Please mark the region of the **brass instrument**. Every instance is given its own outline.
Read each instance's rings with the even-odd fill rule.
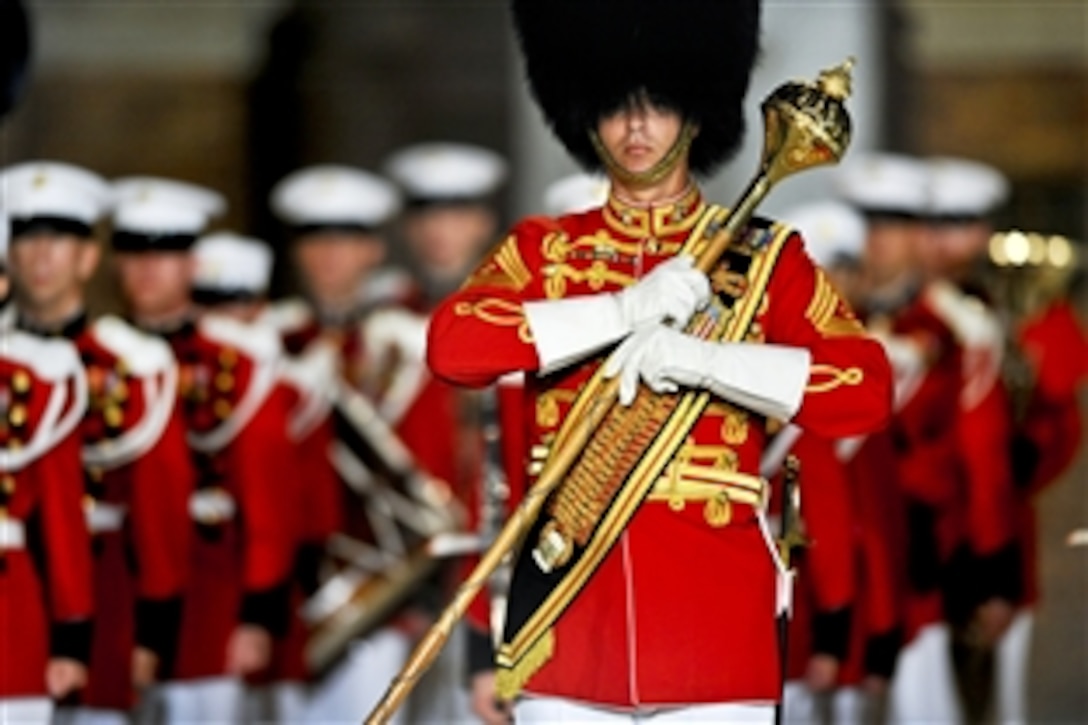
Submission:
[[[741,198],[704,248],[697,251],[696,267],[705,273],[711,270],[736,236],[743,230],[756,208],[774,184],[786,177],[808,168],[837,162],[845,152],[851,133],[850,119],[843,103],[850,92],[852,58],[839,66],[823,71],[815,82],[789,82],[780,86],[765,99],[761,106],[764,118],[764,144],[760,168]],[[435,658],[474,597],[504,560],[520,543],[534,522],[547,497],[560,483],[600,424],[615,406],[618,393],[618,379],[612,379],[604,385],[601,392],[560,448],[554,449],[542,472],[473,571],[459,588],[443,613],[415,648],[405,666],[365,722],[374,724],[387,722]]]
[[[336,565],[336,570],[303,605],[302,615],[312,629],[305,648],[306,663],[315,673],[328,669],[346,650],[350,642],[381,623],[428,580],[441,563],[430,552],[429,541],[458,530],[463,516],[447,485],[427,475],[368,399],[342,380],[336,383],[335,414],[338,436],[329,455],[339,476],[363,503],[349,508],[365,518],[356,528],[369,529],[373,542],[360,540],[341,532],[331,536],[326,553]]]
[[[1036,383],[1033,367],[1016,342],[1016,329],[1028,318],[1040,312],[1048,305],[1068,294],[1070,285],[1082,262],[1076,245],[1064,236],[1010,230],[993,233],[988,246],[988,265],[982,272],[982,283],[991,297],[1005,333],[1006,349],[1002,364],[1002,375],[1012,398],[1014,421],[1022,421]]]

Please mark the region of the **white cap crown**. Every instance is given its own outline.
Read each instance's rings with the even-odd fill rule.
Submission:
[[[239,294],[258,296],[263,295],[269,287],[274,259],[272,251],[266,243],[261,240],[228,232],[218,232],[199,238],[192,250],[195,262],[193,288],[200,291],[233,295]]]
[[[779,215],[782,221],[796,228],[805,240],[806,252],[821,267],[830,267],[844,258],[857,259],[863,254],[866,236],[866,224],[862,215],[847,204],[831,200],[801,204]]]
[[[0,195],[11,219],[27,219],[39,217],[51,217],[68,220],[91,226],[109,210],[111,200],[110,187],[102,177],[86,169],[65,163],[50,161],[33,161],[11,166],[0,172]]]
[[[169,234],[190,235],[200,234],[205,228],[210,219],[223,213],[226,207],[226,201],[222,195],[210,189],[190,183],[165,178],[143,176],[118,179],[112,184],[116,206],[114,217],[115,230],[151,235]]]
[[[430,142],[409,146],[394,153],[383,166],[385,172],[414,200],[439,202],[481,199],[496,191],[507,177],[507,162],[497,153],[489,149],[464,143],[442,142]]]
[[[929,205],[929,176],[926,164],[916,159],[898,154],[871,152],[859,155],[844,163],[835,173],[835,184],[840,195],[845,201],[866,212],[901,214],[920,217],[927,213]]]
[[[957,217],[984,217],[998,207],[1008,197],[1009,185],[1004,175],[995,168],[980,162],[960,158],[940,157],[928,160],[930,191],[930,213],[936,216]]]
[[[293,226],[356,225],[366,228],[376,228],[388,221],[400,208],[399,194],[393,184],[375,175],[362,170],[340,165],[320,165],[301,169],[287,176],[274,187],[270,201],[273,212],[284,222]]]

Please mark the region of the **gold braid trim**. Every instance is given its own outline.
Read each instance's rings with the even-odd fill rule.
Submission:
[[[819,393],[828,392],[843,385],[855,386],[861,383],[864,377],[863,371],[859,367],[840,368],[826,364],[813,364],[810,368],[810,379],[804,391],[811,393]],[[818,377],[824,377],[824,380],[817,380]]]
[[[459,316],[473,316],[495,326],[517,327],[519,339],[526,343],[532,343],[533,340],[526,317],[520,304],[501,298],[487,298],[474,302],[461,301],[454,306],[454,313]]]
[[[496,694],[498,698],[507,701],[513,700],[519,693],[531,676],[543,666],[554,655],[555,641],[554,633],[550,628],[530,646],[518,661],[508,668],[498,668],[496,676]]]

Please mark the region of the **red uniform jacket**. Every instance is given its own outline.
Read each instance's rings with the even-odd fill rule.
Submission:
[[[851,495],[856,541],[857,597],[851,624],[851,639],[848,654],[840,672],[840,684],[855,684],[869,675],[889,679],[893,673],[902,637],[903,619],[903,600],[907,589],[906,560],[907,535],[903,504],[894,466],[895,452],[891,437],[886,430],[865,437],[858,446],[850,442],[839,443],[839,453],[843,460]]]
[[[961,387],[954,410],[949,411],[955,422],[952,440],[958,458],[962,487],[955,500],[956,550],[950,562],[944,589],[946,614],[955,625],[967,623],[977,605],[995,597],[1015,602],[1019,597],[1020,580],[1013,525],[1014,493],[1011,456],[998,452],[1010,450],[1012,442],[1011,406],[1001,376],[1005,341],[995,314],[979,300],[944,282],[935,282],[927,288],[923,301],[952,329],[961,353]]]
[[[189,440],[198,469],[198,484],[188,506],[195,528],[191,557],[191,576],[186,590],[175,679],[191,679],[224,674],[226,642],[236,626],[243,623],[254,624],[282,636],[288,624],[289,582],[299,535],[295,513],[294,475],[297,470],[287,430],[289,396],[279,387],[280,342],[273,330],[209,316],[169,337],[182,370],[181,394],[186,406]]]
[[[86,405],[86,390],[76,350],[65,340],[44,340],[19,331],[0,332],[0,397],[3,401],[3,422],[0,426],[0,682],[0,698],[46,696],[45,669],[50,656],[72,657],[87,662],[90,652],[90,620],[93,610],[90,547],[82,505],[83,491],[78,426]]]
[[[896,450],[896,473],[903,492],[907,530],[907,596],[905,614],[905,638],[908,642],[923,626],[943,620],[943,602],[940,588],[944,567],[953,555],[958,541],[957,500],[963,489],[963,472],[957,449],[958,400],[962,387],[962,368],[961,351],[950,329],[920,296],[898,313],[893,325],[894,334],[912,338],[926,351],[928,365],[912,396],[908,397],[894,416],[890,430]]]
[[[291,591],[290,620],[286,636],[275,641],[271,666],[265,676],[268,681],[306,681],[310,675],[305,663],[304,651],[309,630],[299,613],[305,599],[317,590],[319,572],[328,538],[342,527],[340,504],[340,484],[329,455],[335,436],[332,408],[335,381],[339,374],[337,353],[328,342],[314,336],[298,353],[285,359],[281,368],[282,386],[289,412],[288,433],[293,448],[295,472],[289,477],[294,501],[292,508],[299,534]],[[289,328],[278,325],[274,315],[270,319],[287,344]]]
[[[97,610],[88,685],[79,699],[84,706],[125,711],[133,704],[131,665],[133,649],[138,644],[158,654],[163,674],[172,669],[181,612],[181,598],[188,571],[190,536],[188,509],[194,476],[177,399],[178,368],[166,342],[143,334],[117,318],[107,317],[85,327],[75,340],[85,366],[90,402],[83,426],[83,459],[86,478],[87,523],[92,536]]]
[[[553,654],[527,683],[528,691],[626,707],[738,700],[774,701],[780,692],[775,630],[775,563],[759,527],[755,506],[734,504],[729,525],[715,526],[704,515],[705,501],[651,493],[604,560],[555,625]],[[522,307],[524,301],[618,291],[676,253],[706,208],[695,189],[674,204],[650,209],[627,207],[613,198],[605,208],[554,220],[531,219],[522,223],[494,250],[462,289],[442,304],[431,321],[428,360],[436,374],[463,385],[485,385],[511,370],[537,371],[539,363]],[[890,371],[880,346],[869,340],[823,274],[807,259],[798,236],[776,228],[770,232],[785,241],[749,341],[802,346],[812,351],[812,376],[795,422],[827,437],[853,434],[881,426],[891,403]],[[719,399],[709,406],[678,453],[688,461],[685,471],[706,468],[755,485],[765,434],[762,418]],[[596,358],[545,378],[530,376],[525,389],[530,451],[546,451],[582,385],[603,359]]]

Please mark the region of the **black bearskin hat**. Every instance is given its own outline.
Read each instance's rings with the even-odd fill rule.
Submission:
[[[760,0],[512,0],[513,17],[525,61],[530,87],[552,129],[571,154],[588,170],[602,166],[589,138],[600,117],[619,108],[643,89],[653,102],[672,108],[699,127],[699,134],[692,144],[689,160],[693,172],[706,175],[735,152],[744,133],[743,102],[758,49]]]

